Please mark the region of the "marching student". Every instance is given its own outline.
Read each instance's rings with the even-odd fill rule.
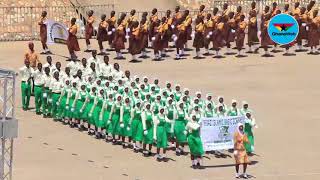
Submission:
[[[129,125],[131,117],[131,106],[130,97],[124,97],[124,102],[121,107],[120,112],[120,127],[119,134],[121,137],[122,144],[123,148],[125,148],[129,147],[130,144],[129,143],[131,143],[131,137],[132,133],[129,127]],[[128,139],[128,143],[127,143],[125,142],[126,136]]]
[[[196,57],[195,55],[194,59],[202,59],[204,58],[201,54],[200,49],[204,47],[204,40],[205,42],[204,33],[204,23],[202,17],[198,17],[196,20],[195,33],[194,37],[193,46],[194,47],[196,48]]]
[[[154,135],[153,129],[154,131],[153,114],[151,108],[151,106],[149,102],[146,102],[144,111],[142,113],[143,136],[143,155],[146,156],[151,156],[152,153],[151,153],[153,141],[153,133]],[[148,151],[146,148],[148,144]]]
[[[244,128],[243,124],[239,123],[237,127],[237,130],[234,135],[234,155],[236,166],[235,164],[236,172],[236,178],[240,178],[239,172],[239,168],[242,163],[243,167],[243,178],[247,179],[246,169],[247,171],[247,166],[250,162],[245,148],[245,144],[248,143],[249,143],[247,135],[244,132]]]
[[[176,107],[172,98],[170,97],[169,96],[166,100],[165,109],[165,114],[167,119],[173,122],[171,123],[166,122],[165,127],[166,131],[168,140],[171,142],[171,147],[175,147],[174,141],[175,143],[174,136],[174,114],[176,110]]]
[[[242,49],[244,45],[245,36],[245,32],[247,25],[247,24],[244,20],[245,16],[243,15],[241,15],[239,24],[238,25],[236,35],[236,46],[238,51],[238,55],[235,57],[247,57],[241,53]]]
[[[231,52],[230,53],[231,42],[234,42],[236,34],[235,35],[235,31],[237,27],[237,25],[234,16],[234,12],[229,12],[227,18],[225,20],[224,33],[225,33],[226,51],[225,55],[232,55],[235,53]]]
[[[184,108],[184,104],[183,102],[179,102],[176,110],[174,113],[174,135],[176,139],[176,155],[179,156],[183,154],[184,154],[184,149],[183,151],[184,145],[187,141],[186,133],[185,135],[184,133],[185,127],[187,123],[188,116]]]
[[[42,103],[42,113],[44,118],[50,117],[51,115],[51,102],[49,102],[49,99],[51,99],[51,95],[49,87],[50,87],[51,82],[52,78],[50,74],[50,69],[49,67],[45,67],[44,69],[43,78],[44,86],[43,86]]]
[[[72,76],[76,76],[79,69],[80,69],[81,65],[78,60],[74,59],[73,59],[65,66],[68,67],[70,70],[70,75]]]
[[[41,17],[38,23],[38,24],[40,27],[40,39],[44,53],[43,51],[41,54],[52,54],[48,48],[47,43],[47,27],[46,23],[47,19],[47,12],[45,11],[43,11],[41,15]]]
[[[248,112],[252,113],[253,112],[249,107],[249,105],[246,101],[242,101],[242,107],[240,111],[241,116],[242,115],[246,115],[247,111]]]
[[[129,40],[129,52],[132,56],[132,60],[129,62],[140,62],[137,59],[136,55],[139,54],[140,54],[141,50],[140,45],[139,47],[141,39],[140,38],[140,30],[139,23],[138,21],[134,21],[130,23],[131,29],[131,34]]]
[[[200,136],[200,122],[197,121],[197,119],[196,115],[192,114],[190,119],[186,126],[184,133],[187,134],[187,140],[190,151],[192,164],[192,168],[196,169],[197,168],[201,168],[202,164],[201,166],[202,157],[204,153],[202,142]]]
[[[258,13],[256,7],[256,2],[252,2],[251,5],[251,11],[250,9],[249,14],[248,29],[248,41],[249,51],[246,52],[249,53],[253,53],[257,54],[259,49],[259,47],[255,47],[258,43],[259,45],[258,30],[258,26],[257,15]]]
[[[120,114],[122,103],[122,97],[119,93],[116,97],[116,99],[112,106],[111,111],[109,117],[109,121],[108,119],[107,124],[111,124],[108,126],[111,126],[112,141],[113,144],[117,144],[116,134],[117,135],[119,135],[120,123],[120,118],[121,114]]]
[[[51,88],[50,88],[52,92],[52,116],[54,119],[55,120],[60,120],[60,104],[59,100],[61,93],[63,90],[63,81],[62,83],[59,77],[59,71],[55,71],[53,75],[52,83],[51,84]]]
[[[42,113],[41,110],[43,97],[43,86],[45,82],[44,83],[43,75],[44,73],[42,69],[42,64],[40,63],[38,63],[37,68],[38,69],[32,72],[32,76],[34,79],[34,90],[35,102],[36,114],[39,115]]]
[[[244,133],[247,135],[249,143],[245,143],[245,148],[248,154],[248,155],[252,155],[252,154],[254,151],[254,141],[253,128],[258,128],[258,127],[255,120],[252,116],[250,112],[247,112],[246,114],[246,118],[244,126]]]
[[[108,33],[107,28],[108,30],[108,24],[106,20],[106,15],[104,14],[102,15],[101,16],[101,22],[99,24],[97,36],[97,39],[99,47],[100,53],[97,55],[107,55],[103,46],[103,42],[106,41],[107,41],[108,37]]]
[[[77,123],[75,113],[74,105],[76,100],[76,96],[78,92],[78,84],[79,82],[75,79],[71,79],[73,80],[70,80],[72,88],[71,86],[71,88],[69,100],[68,104],[66,108],[67,112],[67,116],[70,120],[70,127],[73,128],[77,127],[78,124]]]
[[[103,58],[103,63],[100,64],[99,67],[100,65],[99,72],[99,76],[102,80],[107,79],[107,77],[111,74],[113,66],[112,68],[112,65],[109,64],[109,56],[105,55]]]
[[[92,55],[87,61],[87,63],[90,67],[93,62],[95,65],[96,70],[99,71],[100,65],[101,63],[102,65],[102,63],[101,59],[97,56],[97,52],[96,50],[92,50]]]
[[[268,26],[271,16],[271,14],[267,13],[269,14],[265,14],[261,17],[265,17],[264,18],[263,22],[262,20],[260,21],[264,23],[262,24],[261,31],[261,45],[264,49],[265,53],[261,56],[264,57],[275,57],[269,53],[268,48],[269,45],[274,45],[274,43],[271,39],[268,34]],[[266,7],[265,11],[267,9]]]
[[[145,59],[150,57],[148,55],[147,57],[147,53],[146,48],[148,48],[148,40],[149,42],[148,38],[149,32],[147,19],[146,18],[142,18],[142,20],[140,22],[140,28],[139,32],[140,30],[139,36],[140,34],[140,42],[139,40],[140,46],[141,56],[138,57]]]
[[[78,42],[76,34],[77,35],[78,28],[76,24],[75,25],[76,21],[76,18],[72,18],[71,20],[71,24],[68,31],[69,31],[69,35],[67,40],[67,44],[70,55],[70,59],[77,59],[77,57],[75,53],[75,51],[80,51],[79,43]]]
[[[87,23],[85,27],[85,37],[87,49],[83,52],[91,52],[91,45],[90,40],[92,37],[94,33],[93,22],[94,24],[95,20],[94,15],[93,17],[94,12],[95,11],[91,10],[90,11],[89,10],[87,14],[88,16],[86,23],[87,21]]]
[[[309,27],[308,34],[308,45],[310,48],[310,52],[307,54],[314,55],[319,55],[320,53],[318,51],[317,47],[319,44],[319,33],[320,19],[318,15],[318,10],[314,10],[313,13],[313,17],[315,18],[310,18],[308,26]]]
[[[165,109],[164,107],[160,107],[159,110],[159,114],[155,115],[154,118],[154,132],[153,136],[155,143],[156,141],[157,153],[156,157],[158,161],[160,161],[165,160],[166,156],[166,152],[168,141],[168,139],[166,129],[166,124],[168,123],[172,124],[173,122],[173,121],[168,119],[165,114]],[[160,152],[162,148],[163,153],[161,156]]]
[[[212,40],[212,36],[214,28],[214,24],[215,26],[213,19],[212,20],[212,15],[209,13],[208,13],[206,18],[206,22],[204,24],[204,41],[205,53],[202,55],[207,56],[211,55],[210,54],[209,49],[210,44]]]
[[[110,16],[111,17],[107,20],[108,26],[108,38],[107,36],[108,43],[110,47],[109,51],[110,49],[111,51],[112,45],[112,43],[114,39],[114,37],[116,30],[115,26],[116,22],[115,11],[111,11]]]
[[[214,58],[221,58],[224,57],[219,54],[219,53],[221,49],[223,46],[223,35],[224,23],[223,18],[225,17],[217,16],[216,19],[216,21],[214,29],[212,36],[213,42],[213,49],[216,52]]]
[[[22,107],[24,111],[28,110],[29,108],[30,99],[31,93],[31,85],[32,71],[33,71],[31,67],[30,66],[30,61],[26,59],[24,63],[25,65],[19,69],[19,73],[21,77],[21,84],[22,102]]]
[[[117,56],[113,59],[122,60],[126,58],[122,56],[121,50],[125,49],[126,34],[125,29],[127,25],[125,20],[126,14],[122,13],[120,17],[117,22],[118,27],[116,28],[115,35],[113,42],[113,45],[112,45],[115,49]]]
[[[203,112],[203,117],[208,117],[206,118],[212,117],[216,117],[215,109],[213,105],[211,103],[207,103],[204,111]]]

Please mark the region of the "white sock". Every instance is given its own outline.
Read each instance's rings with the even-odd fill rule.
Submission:
[[[239,49],[238,53],[239,57],[241,55],[241,51]]]
[[[197,165],[196,160],[192,160],[192,165],[196,165],[196,163]]]
[[[230,48],[227,48],[226,52],[229,53],[230,52]]]
[[[252,51],[252,47],[250,45],[249,47],[249,51]]]
[[[182,49],[180,53],[182,55],[184,55],[184,49]]]
[[[209,49],[205,49],[205,51],[208,55],[209,53]]]
[[[286,49],[286,53],[289,53],[289,49]]]
[[[200,57],[200,55],[199,51],[196,51],[196,57]]]
[[[136,55],[132,55],[132,59],[135,60],[136,60]]]

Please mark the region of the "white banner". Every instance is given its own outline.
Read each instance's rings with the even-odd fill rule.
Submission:
[[[59,43],[66,44],[67,39],[69,34],[67,27],[63,24],[62,23],[51,20],[47,20],[46,22],[47,28],[47,42],[48,44]]]
[[[233,138],[235,132],[237,128],[237,124],[240,123],[244,123],[245,119],[245,116],[233,116],[233,117],[211,118],[202,118],[201,121],[200,135],[203,143],[203,147],[205,151],[231,149],[234,147]]]

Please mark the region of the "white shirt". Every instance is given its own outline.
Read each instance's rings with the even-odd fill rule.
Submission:
[[[88,78],[91,72],[90,73],[91,69],[91,68],[87,66],[85,67],[82,65],[81,64],[80,70],[82,71],[82,75],[83,79],[87,81]]]
[[[51,84],[51,88],[53,93],[61,93],[61,92],[63,88],[64,87],[62,82],[60,80],[58,81],[55,79],[53,79]]]
[[[73,77],[74,76],[76,75],[78,70],[80,69],[81,65],[80,66],[79,62],[70,61],[72,62],[70,62],[65,66],[70,68],[70,73]]]
[[[44,87],[50,87],[51,82],[52,78],[50,75],[48,76],[44,73],[43,73]]]
[[[42,86],[44,83],[43,71],[40,72],[38,69],[34,71],[33,70],[32,75],[34,79],[34,84],[37,86]]]
[[[49,67],[50,71],[51,76],[56,68],[54,64],[50,65],[51,64],[47,63],[43,65],[43,70],[47,67]]]
[[[99,69],[99,76],[103,76],[106,77],[110,75],[112,71],[112,66],[110,64],[108,65],[105,63],[103,63],[98,66],[100,66]]]
[[[117,82],[118,80],[123,78],[124,77],[124,73],[121,71],[115,71],[111,74],[113,75],[113,79]]]
[[[25,66],[19,69],[19,73],[21,77],[21,81],[25,81],[25,82],[29,80],[32,76],[32,71],[33,71],[31,67],[28,68]]]
[[[59,75],[59,79],[65,84],[65,83],[68,79],[71,85],[71,81],[73,80],[73,78],[70,74],[69,76],[63,71],[61,71]]]
[[[96,58],[90,57],[87,62],[87,66],[88,64],[89,68],[92,62],[95,63],[96,70],[99,70],[100,66],[101,63],[102,65],[102,63],[101,59],[96,56]]]

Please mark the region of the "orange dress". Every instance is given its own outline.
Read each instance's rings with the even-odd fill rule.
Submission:
[[[40,27],[40,39],[42,44],[46,44],[47,42],[47,27],[45,23],[46,19],[47,20],[44,16],[44,18],[42,17],[38,23],[38,24]]]
[[[236,164],[246,164],[250,163],[246,150],[244,145],[245,143],[249,143],[249,141],[246,135],[238,132],[237,131],[234,135],[234,151],[237,151],[237,154],[233,157],[235,157]]]

